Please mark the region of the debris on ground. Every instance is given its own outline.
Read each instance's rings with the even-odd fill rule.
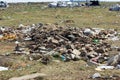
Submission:
[[[112,6],[108,9],[111,11],[120,11],[120,5],[118,4]]]
[[[107,61],[107,65],[117,66],[119,64],[120,66],[120,52],[119,54],[112,57]]]
[[[98,78],[102,77],[101,76],[99,73],[95,73],[92,77],[93,79]]]
[[[7,69],[9,68],[5,67],[0,66],[0,71],[2,71],[9,70]]]
[[[90,75],[90,79],[95,80],[119,80],[120,78],[120,76],[115,74],[111,75],[101,75],[100,73],[97,73],[93,74],[91,77]]]
[[[95,68],[95,70],[100,71],[102,71],[108,69],[114,69],[114,66],[109,66],[103,65],[101,66],[97,66],[97,68]]]
[[[8,79],[11,80],[37,80],[35,79],[39,80],[43,80],[43,77],[47,76],[45,75],[47,74],[39,73],[34,73],[36,74],[32,74],[19,77],[15,77]]]
[[[17,38],[17,34],[16,36],[14,29],[9,27],[0,27],[0,41],[11,40],[9,41],[14,40],[18,39]]]
[[[108,69],[110,65],[111,66],[118,67],[119,69],[119,60],[118,55],[113,57],[114,58],[110,58],[110,56],[109,52],[113,50],[113,45],[112,47],[110,43],[109,45],[109,41],[115,41],[120,40],[119,36],[118,36],[119,34],[116,29],[109,29],[107,30],[99,28],[86,28],[68,27],[60,26],[56,24],[49,24],[51,23],[45,24],[40,23],[38,24],[34,24],[25,26],[22,24],[19,25],[18,28],[13,30],[4,28],[5,27],[1,27],[1,35],[2,35],[6,32],[12,33],[13,31],[16,36],[14,39],[16,40],[15,43],[16,45],[14,50],[13,51],[14,54],[21,55],[23,54],[27,56],[29,60],[33,61],[34,60],[39,61],[44,64],[47,64],[51,62],[53,58],[56,58],[62,61],[66,62],[71,60],[75,61],[79,60],[83,60],[87,62],[89,66],[90,65],[94,65],[98,66],[101,64],[106,63],[108,63],[104,66],[99,67],[100,68],[102,67],[103,70],[103,68]],[[116,49],[119,50],[119,47]],[[9,38],[8,39],[9,41]]]

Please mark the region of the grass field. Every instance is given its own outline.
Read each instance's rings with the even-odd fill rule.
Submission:
[[[109,5],[111,5],[114,3],[101,3],[102,6],[94,7],[89,7],[63,8],[43,8],[44,4],[10,4],[10,7],[4,10],[0,10],[0,26],[16,27],[20,24],[29,25],[39,23],[49,23],[63,25],[67,25],[64,23],[62,23],[63,21],[68,20],[72,20],[76,23],[69,24],[72,26],[77,27],[93,27],[110,29],[111,28],[118,29],[116,30],[120,31],[120,12],[118,12],[112,11],[114,12],[109,11]],[[46,80],[89,80],[88,77],[96,72],[94,69],[94,67],[88,67],[84,66],[87,64],[83,61],[79,61],[73,62],[73,61],[65,63],[63,62],[54,62],[47,65],[47,66],[40,63],[41,62],[33,61],[25,61],[27,60],[23,57],[25,56],[16,56],[13,58],[17,61],[15,63],[21,67],[18,69],[13,70],[5,71],[0,72],[0,80],[7,80],[12,77],[15,76],[20,76],[37,72],[43,73],[47,74]],[[14,47],[15,44],[14,43],[0,42],[0,54],[8,53],[12,51]],[[118,70],[105,70],[107,71],[99,72],[103,75],[109,75],[116,74],[120,75],[120,71]],[[118,43],[113,42],[114,44],[120,46],[120,41],[116,42]],[[16,64],[12,67],[16,68]]]
[[[120,22],[120,12],[112,12],[108,10],[109,8],[110,7],[105,7],[105,4],[104,4],[100,7],[88,7],[72,8],[54,8],[42,8],[43,6],[43,4],[18,4],[14,5],[10,5],[10,7],[5,10],[0,11],[0,18],[3,20],[0,20],[0,25],[6,26],[10,26],[10,27],[14,26],[16,27],[20,24],[28,25],[30,24],[43,22],[41,23],[55,23],[62,24],[59,22],[66,20],[74,20],[75,22],[74,26],[81,27],[95,27],[112,28],[119,28]],[[107,3],[106,5],[108,6]]]

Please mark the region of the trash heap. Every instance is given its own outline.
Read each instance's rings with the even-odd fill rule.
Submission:
[[[120,4],[114,4],[116,5],[112,5],[109,9],[111,11],[120,11]]]
[[[18,41],[20,41],[15,43],[17,44],[16,46],[14,51],[16,51],[13,53],[19,54],[23,54],[23,53],[28,55],[30,60],[42,60],[40,61],[46,64],[51,60],[51,57],[58,58],[65,62],[67,61],[74,60],[74,61],[82,59],[90,63],[97,64],[103,63],[109,59],[109,52],[112,51],[112,46],[107,42],[110,40],[116,41],[114,40],[119,40],[118,33],[116,30],[112,29],[107,30],[98,28],[87,28],[69,27],[62,27],[58,25],[48,24],[44,24],[44,26],[41,22],[40,24],[28,26],[20,25],[19,28],[15,31],[18,37]],[[116,49],[119,50],[119,48]]]
[[[97,73],[93,74],[90,78],[90,79],[97,80],[119,80],[120,78],[120,76],[118,74],[108,75],[101,76],[101,74],[100,73]]]
[[[16,40],[17,38],[17,37],[13,28],[7,27],[2,27],[1,25],[0,30],[0,41],[4,41],[8,40],[11,41],[12,40]]]

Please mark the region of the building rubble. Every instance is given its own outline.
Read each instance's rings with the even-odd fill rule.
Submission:
[[[93,74],[91,77],[90,75],[90,79],[95,80],[119,80],[120,78],[120,76],[117,74],[108,75],[104,75],[104,76],[99,73],[97,73]]]
[[[40,23],[38,24],[34,24],[26,26],[20,24],[18,28],[13,30],[7,29],[10,30],[9,34],[13,33],[15,35],[13,39],[10,40],[16,40],[15,45],[16,43],[15,49],[13,53],[16,54],[25,54],[27,55],[29,60],[36,60],[40,61],[45,64],[47,64],[54,58],[56,58],[66,62],[71,60],[75,61],[80,60],[84,60],[90,64],[99,65],[104,63],[107,65],[107,61],[109,61],[110,57],[110,51],[114,50],[113,49],[113,45],[112,47],[110,43],[109,45],[109,41],[113,41],[120,40],[118,31],[114,29],[108,29],[108,30],[97,28],[85,28],[71,27],[67,27],[51,24],[44,24]],[[4,36],[5,31],[6,30],[1,27],[0,33],[1,31],[0,37],[1,41]],[[117,61],[115,62],[114,60],[115,65],[112,65],[112,66],[117,67],[120,62],[120,60],[115,60]],[[118,46],[116,49],[117,50],[119,54],[120,49]],[[112,61],[108,62],[109,64],[110,67],[112,63]],[[7,40],[6,38],[5,40]],[[120,59],[120,57],[118,58]]]

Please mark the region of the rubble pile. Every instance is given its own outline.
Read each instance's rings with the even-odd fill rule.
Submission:
[[[96,28],[86,28],[68,27],[62,27],[58,25],[48,24],[43,25],[41,22],[40,24],[28,26],[20,25],[15,31],[17,35],[18,39],[17,46],[16,44],[15,50],[16,52],[14,53],[24,53],[28,55],[30,60],[42,60],[40,61],[46,64],[51,60],[51,58],[50,56],[59,58],[64,61],[67,61],[74,60],[74,61],[82,59],[86,61],[93,62],[91,63],[97,64],[102,63],[108,60],[109,56],[109,51],[113,50],[112,49],[111,46],[107,41],[111,40],[116,41],[114,40],[119,40],[118,34],[116,30],[112,29],[108,30]],[[27,47],[27,51],[25,51],[26,49]]]
[[[67,61],[74,60],[74,61],[82,59],[83,60],[87,61],[90,66],[91,62],[93,64],[98,65],[107,61],[108,61],[107,65],[112,65],[113,63],[116,64],[120,61],[119,60],[115,60],[117,61],[115,63],[112,58],[112,61],[108,60],[110,55],[109,52],[113,50],[115,48],[119,52],[120,47],[114,47],[109,44],[108,42],[112,40],[113,41],[119,40],[119,34],[116,29],[111,29],[107,30],[98,28],[84,28],[72,27],[68,27],[60,26],[56,24],[49,24],[51,23],[46,24],[38,23],[40,24],[35,24],[24,26],[26,25],[21,24],[17,27],[19,28],[14,29],[7,27],[0,27],[0,41],[7,40],[16,40],[16,46],[14,52],[16,54],[24,54],[28,55],[29,60],[41,60],[41,62],[46,64],[49,63],[52,58],[52,57],[61,59],[63,61]],[[115,57],[114,59],[116,59],[120,59]]]
[[[101,76],[101,74],[100,73],[97,73],[93,74],[90,78],[90,79],[95,80],[119,80],[120,78],[120,76],[116,74],[111,75],[107,75]]]
[[[7,40],[11,41],[12,40],[16,40],[17,39],[17,35],[15,34],[15,30],[13,28],[7,27],[0,27],[0,41],[4,41]]]
[[[120,11],[120,4],[114,4],[116,5],[112,5],[109,9],[111,11]]]

